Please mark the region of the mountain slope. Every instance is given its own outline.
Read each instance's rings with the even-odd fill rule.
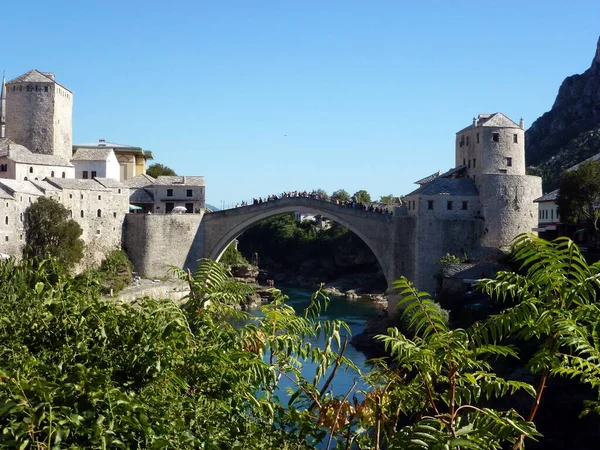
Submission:
[[[599,39],[595,55],[590,68],[580,75],[574,75],[566,78],[560,87],[557,97],[551,110],[536,120],[526,132],[526,165],[543,166],[548,164],[551,159],[568,148],[572,149],[582,147],[576,141],[585,134],[600,127],[600,39]],[[600,152],[600,146],[595,152]],[[569,157],[565,159],[573,159]]]

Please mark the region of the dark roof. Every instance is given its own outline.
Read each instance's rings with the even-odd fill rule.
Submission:
[[[92,179],[80,179],[58,178],[47,178],[44,180],[49,182],[49,183],[62,189],[84,190],[99,191],[107,191],[108,189],[103,186],[98,182]]]
[[[466,166],[462,165],[455,168],[451,169],[444,173],[439,176],[443,178],[447,178],[451,177],[456,174],[459,174],[466,169]]]
[[[438,177],[432,181],[423,185],[408,195],[432,195],[475,196],[479,195],[478,191],[474,182],[472,179],[464,178],[446,178]]]
[[[438,170],[438,171],[430,175],[419,180],[414,182],[414,184],[417,184],[422,185],[427,183],[431,181],[441,175],[441,171]]]
[[[587,162],[600,160],[600,153],[599,153],[595,155],[594,155],[575,165],[567,169],[567,171],[572,171],[576,170],[583,164]]]
[[[155,183],[156,179],[146,174],[141,174],[131,178],[123,181],[124,185],[130,188],[139,188],[149,186]]]
[[[88,143],[80,144],[73,144],[73,150],[84,149],[113,149],[115,153],[123,152],[132,153],[140,153],[144,155],[147,159],[153,159],[153,155],[152,151],[142,149],[141,147],[124,144],[120,144],[112,142],[108,142],[104,140],[99,140],[99,142]]]
[[[520,126],[501,112],[490,114],[479,114],[475,127],[485,127],[508,128],[520,128]],[[457,134],[461,133],[465,131],[474,128],[474,125],[470,125],[457,132]]]
[[[113,152],[112,148],[78,148],[72,157],[72,161],[106,161]]]
[[[0,157],[6,157],[17,163],[40,165],[44,165],[66,167],[73,167],[71,163],[64,157],[57,155],[33,153],[25,147],[16,143],[8,138],[0,138]]]
[[[130,203],[154,203],[154,197],[152,193],[147,190],[143,188],[139,188],[134,190],[132,188],[129,199]]]
[[[558,196],[559,191],[558,189],[551,192],[547,193],[540,197],[534,200],[534,202],[556,201]]]
[[[52,83],[56,84],[60,86],[64,89],[72,93],[69,89],[58,83],[50,76],[43,72],[39,71],[35,69],[33,69],[7,82],[6,84],[19,83],[24,83],[28,82],[33,83]]]
[[[200,176],[159,176],[156,180],[155,185],[164,186],[176,185],[189,186],[205,186],[204,177]]]
[[[122,188],[126,189],[128,187],[124,185],[124,184],[117,180],[112,178],[99,178],[97,177],[93,179],[103,186],[107,188]]]

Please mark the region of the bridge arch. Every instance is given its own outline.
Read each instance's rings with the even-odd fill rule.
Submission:
[[[373,253],[381,268],[389,286],[391,286],[390,268],[383,248],[380,242],[376,242],[369,233],[375,223],[379,222],[387,225],[391,224],[391,217],[351,208],[344,207],[327,202],[302,198],[287,198],[254,205],[209,214],[205,216],[205,227],[229,214],[236,212],[239,220],[229,224],[224,233],[219,236],[214,244],[205,249],[205,256],[218,261],[230,243],[248,229],[266,219],[282,214],[301,211],[324,216],[347,228],[361,239]],[[361,223],[360,225],[356,225],[357,217]]]

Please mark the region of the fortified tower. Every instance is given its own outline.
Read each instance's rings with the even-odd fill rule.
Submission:
[[[72,92],[56,82],[52,73],[43,73],[34,69],[6,83],[6,136],[35,153],[58,155],[64,157],[68,162],[72,157],[72,118],[73,96]]]
[[[457,167],[464,167],[467,177],[474,180],[480,195],[481,216],[484,220],[484,234],[481,245],[501,248],[507,247],[518,234],[529,232],[537,225],[537,205],[532,201],[542,195],[541,178],[525,175],[525,135],[523,118],[518,125],[502,113],[494,114],[480,114],[478,118],[474,118],[471,126],[465,128],[457,133],[455,155]]]

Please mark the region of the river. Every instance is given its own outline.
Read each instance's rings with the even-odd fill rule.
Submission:
[[[328,307],[318,319],[323,320],[339,319],[347,323],[353,336],[362,332],[367,321],[377,314],[378,309],[372,300],[361,300],[355,299],[351,300],[343,297],[330,297],[331,301]],[[331,386],[335,395],[345,395],[351,387],[356,378],[357,388],[361,389],[364,385],[353,370],[344,371],[339,369]],[[303,289],[283,287],[282,292],[289,297],[287,303],[291,306],[300,314],[309,303],[311,298],[312,292]],[[354,362],[362,372],[369,371],[370,367],[364,354],[348,344],[344,355]],[[305,378],[310,380],[315,376],[316,364],[307,362],[303,367],[302,373]],[[325,341],[322,334],[319,339],[309,339],[310,343],[324,349]],[[296,388],[283,378],[280,384],[282,391],[288,387]],[[259,310],[255,310],[250,312],[257,317],[261,314]],[[344,329],[341,334],[342,339],[349,334]],[[325,380],[329,373],[324,376]]]

